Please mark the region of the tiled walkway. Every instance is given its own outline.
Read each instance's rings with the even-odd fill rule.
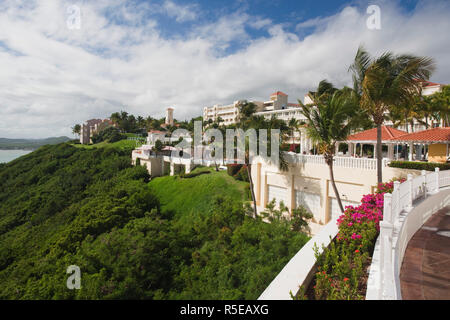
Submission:
[[[400,277],[402,296],[403,300],[450,300],[450,205],[435,213],[413,237],[408,244],[400,273]]]

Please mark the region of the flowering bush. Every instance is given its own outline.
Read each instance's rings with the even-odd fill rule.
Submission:
[[[405,178],[397,179],[394,178],[392,181],[385,183],[380,183],[378,186],[376,191],[374,191],[378,194],[391,193],[393,192],[394,185],[394,181],[398,181],[401,183],[402,183],[407,180]]]
[[[383,217],[384,194],[393,192],[394,180],[386,183],[382,183],[378,185],[376,191],[372,194],[364,195],[359,206],[346,206],[344,213],[337,219],[338,229],[338,233],[336,237],[327,248],[323,248],[322,254],[317,253],[319,248],[315,247],[318,270],[315,276],[315,284],[313,288],[313,295],[315,299],[346,299],[364,299],[367,274],[366,270],[370,263],[373,250],[379,231],[379,223]],[[306,298],[305,294],[301,291],[302,298]],[[400,182],[405,182],[403,178]]]

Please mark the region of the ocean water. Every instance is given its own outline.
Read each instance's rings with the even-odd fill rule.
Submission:
[[[13,160],[29,153],[33,151],[29,150],[0,150],[0,163],[5,163],[9,162]]]

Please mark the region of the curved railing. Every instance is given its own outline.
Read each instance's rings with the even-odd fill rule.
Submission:
[[[404,255],[409,241],[433,213],[450,203],[450,192],[439,190],[450,185],[450,170],[440,172],[438,167],[435,171],[427,174],[424,170],[421,175],[413,179],[411,174],[404,183],[395,182],[393,194],[385,193],[384,201],[383,221],[380,222],[380,233],[375,246],[367,287],[366,299],[401,300],[400,271]]]

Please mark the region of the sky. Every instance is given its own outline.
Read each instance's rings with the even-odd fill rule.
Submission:
[[[359,45],[363,45],[374,57],[388,50],[398,54],[408,53],[433,57],[437,67],[430,81],[450,84],[450,18],[450,0],[373,1],[357,0],[351,1],[329,0],[281,1],[210,0],[198,1],[164,0],[130,1],[117,0],[75,1],[39,0],[1,0],[0,5],[0,137],[15,138],[40,138],[65,135],[72,137],[71,126],[92,118],[107,118],[114,112],[123,110],[136,115],[163,118],[166,107],[173,107],[175,119],[183,120],[202,115],[203,107],[218,104],[229,104],[238,99],[267,101],[272,92],[282,91],[289,95],[289,101],[294,103],[310,90],[314,90],[322,79],[327,79],[339,87],[352,84],[348,69]],[[373,21],[373,11],[367,12],[369,5],[377,5],[380,13],[379,28],[373,28],[367,21]]]

